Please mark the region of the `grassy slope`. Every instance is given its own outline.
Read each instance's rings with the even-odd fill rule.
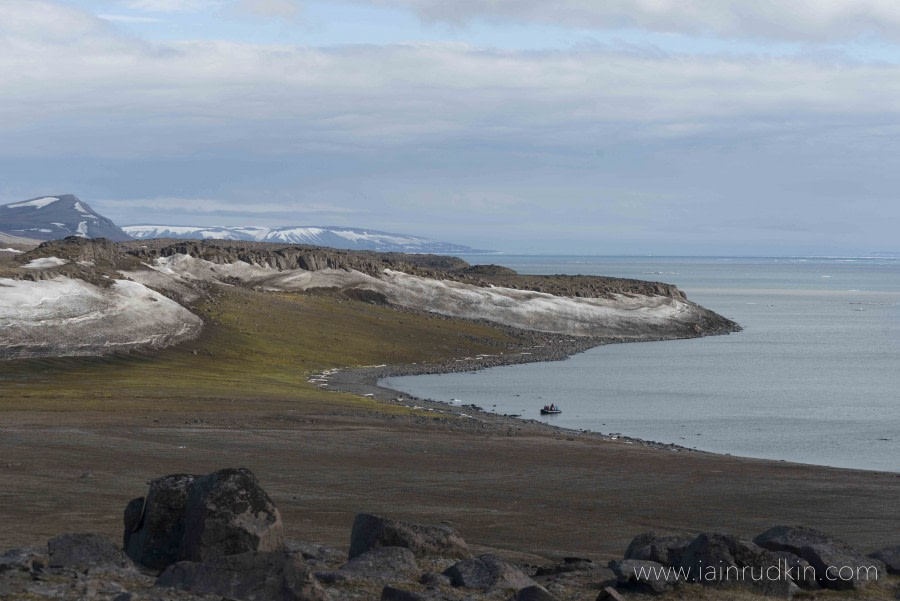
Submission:
[[[216,301],[198,305],[195,309],[212,320],[198,340],[151,355],[25,360],[0,363],[0,410],[53,411],[147,409],[166,410],[246,410],[248,400],[261,409],[275,409],[301,402],[310,407],[333,403],[358,404],[367,402],[356,396],[322,390],[306,382],[310,374],[333,367],[440,360],[475,353],[497,353],[514,340],[505,332],[483,325],[397,311],[365,303],[320,296],[264,293],[227,287]]]

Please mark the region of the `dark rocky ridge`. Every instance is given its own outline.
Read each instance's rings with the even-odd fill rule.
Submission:
[[[152,240],[137,242],[128,242],[118,245],[122,250],[147,261],[160,257],[183,254],[217,263],[227,263],[239,261],[282,269],[302,269],[307,270],[336,269],[355,270],[375,277],[388,269],[436,279],[451,280],[484,287],[493,285],[571,297],[610,298],[613,294],[654,295],[685,299],[685,295],[676,286],[658,282],[596,276],[568,275],[521,275],[508,268],[494,265],[472,265],[457,257],[364,251],[352,251],[310,246],[251,242]]]

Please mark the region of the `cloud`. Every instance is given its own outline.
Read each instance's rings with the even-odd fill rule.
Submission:
[[[161,19],[153,17],[127,15],[109,14],[98,14],[97,16],[101,19],[106,21],[124,23],[156,23],[161,22]]]
[[[174,12],[197,12],[218,6],[222,3],[222,0],[121,0],[121,3],[128,8],[149,12],[169,13]]]
[[[872,33],[900,40],[900,4],[892,0],[604,0],[460,0],[450,2],[443,0],[357,0],[368,4],[413,10],[426,20],[460,24],[477,19],[546,23],[583,29],[638,28],[654,31],[734,37],[757,37],[796,40],[834,40]]]

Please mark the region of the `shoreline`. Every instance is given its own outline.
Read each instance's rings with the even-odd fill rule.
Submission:
[[[425,399],[378,384],[383,378],[470,372],[511,365],[563,361],[574,355],[605,345],[676,340],[689,338],[664,337],[635,339],[611,338],[574,338],[570,336],[525,330],[530,335],[544,340],[534,346],[526,346],[514,351],[492,355],[479,355],[438,363],[416,363],[400,365],[378,365],[335,369],[312,375],[308,381],[325,389],[352,394],[386,403],[422,410],[460,419],[461,423],[471,422],[470,430],[504,430],[508,433],[511,428],[543,431],[573,437],[588,437],[600,440],[613,441],[661,450],[725,456],[734,456],[614,433],[605,433],[582,429],[566,428],[516,414],[503,414],[488,411],[474,404],[461,404]],[[729,332],[697,336],[723,335]]]

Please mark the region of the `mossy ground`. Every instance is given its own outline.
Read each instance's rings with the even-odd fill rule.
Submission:
[[[311,374],[330,368],[388,363],[434,362],[476,353],[498,353],[516,342],[506,331],[475,323],[398,311],[364,302],[310,294],[268,293],[224,286],[214,297],[193,307],[208,323],[199,339],[157,353],[120,355],[97,358],[68,358],[12,361],[0,364],[0,410],[57,411],[99,410],[112,411],[134,409],[163,411],[277,409],[302,403],[309,407],[327,404],[374,404],[353,395],[327,391],[307,382]]]

